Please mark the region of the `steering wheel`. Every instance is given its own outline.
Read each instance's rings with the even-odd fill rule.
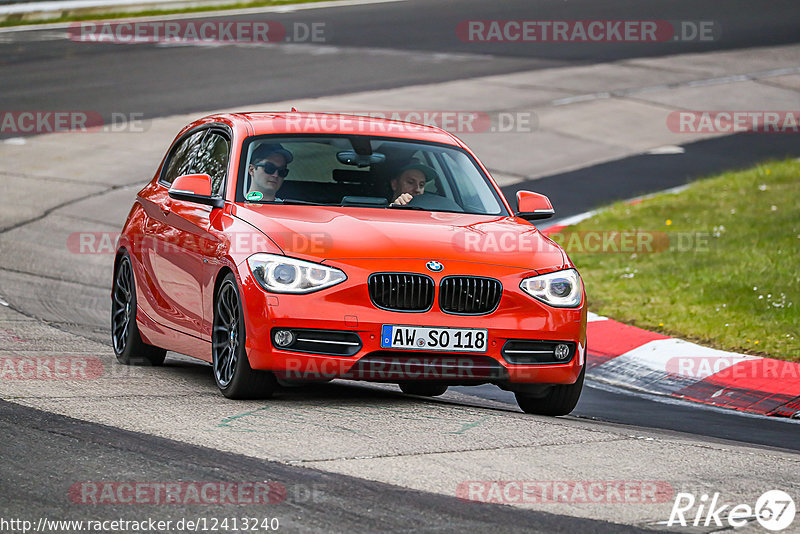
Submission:
[[[430,210],[442,210],[464,212],[463,208],[454,201],[448,198],[432,193],[425,193],[423,194],[412,197],[412,200],[407,204],[408,206],[417,207]]]

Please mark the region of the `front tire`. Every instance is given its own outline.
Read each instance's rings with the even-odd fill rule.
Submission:
[[[141,337],[136,321],[137,311],[137,304],[135,282],[130,257],[126,251],[118,262],[115,271],[112,293],[111,327],[112,331],[112,343],[117,360],[121,363],[127,365],[144,365],[157,366],[162,364],[166,355],[166,350],[145,343]]]
[[[401,390],[405,394],[430,397],[439,396],[447,392],[448,386],[434,383],[408,382],[402,382],[398,384]]]
[[[516,399],[520,408],[526,413],[531,414],[554,416],[560,416],[569,414],[576,406],[580,397],[584,381],[586,366],[585,364],[577,380],[574,384],[566,384],[554,385],[546,395],[542,397],[535,397],[519,393],[515,393]]]
[[[250,399],[269,398],[278,385],[273,373],[251,369],[245,350],[246,334],[241,299],[234,274],[228,273],[220,285],[215,299],[212,338],[212,363],[215,382],[224,396],[233,399]]]

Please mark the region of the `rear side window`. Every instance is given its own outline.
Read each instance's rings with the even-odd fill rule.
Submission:
[[[191,135],[180,141],[173,150],[168,160],[166,170],[162,176],[160,181],[169,185],[179,176],[193,173],[193,166],[195,159],[207,130],[202,130]]]
[[[208,174],[212,179],[212,195],[221,195],[227,173],[230,150],[230,144],[227,138],[218,132],[209,132],[200,144],[195,159],[194,168],[193,173]]]

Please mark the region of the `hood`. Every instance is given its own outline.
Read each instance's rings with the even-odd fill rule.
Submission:
[[[279,246],[286,255],[314,261],[362,258],[417,258],[429,260],[451,260],[510,266],[526,269],[551,269],[566,265],[566,258],[559,246],[541,234],[533,225],[520,218],[392,209],[327,206],[311,206],[263,204],[259,205],[237,205],[235,215],[260,230]]]

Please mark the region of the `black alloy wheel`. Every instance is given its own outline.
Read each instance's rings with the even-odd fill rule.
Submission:
[[[129,255],[125,252],[120,258],[116,266],[112,291],[111,324],[113,348],[118,362],[128,365],[161,365],[166,357],[166,350],[145,343],[141,336],[136,322],[137,306],[135,282],[131,262]]]
[[[267,371],[253,370],[250,366],[245,349],[246,335],[241,301],[235,277],[229,272],[220,285],[215,299],[212,338],[212,364],[215,381],[222,394],[229,398],[240,399],[267,398],[271,396],[277,386],[277,382],[273,374]]]

